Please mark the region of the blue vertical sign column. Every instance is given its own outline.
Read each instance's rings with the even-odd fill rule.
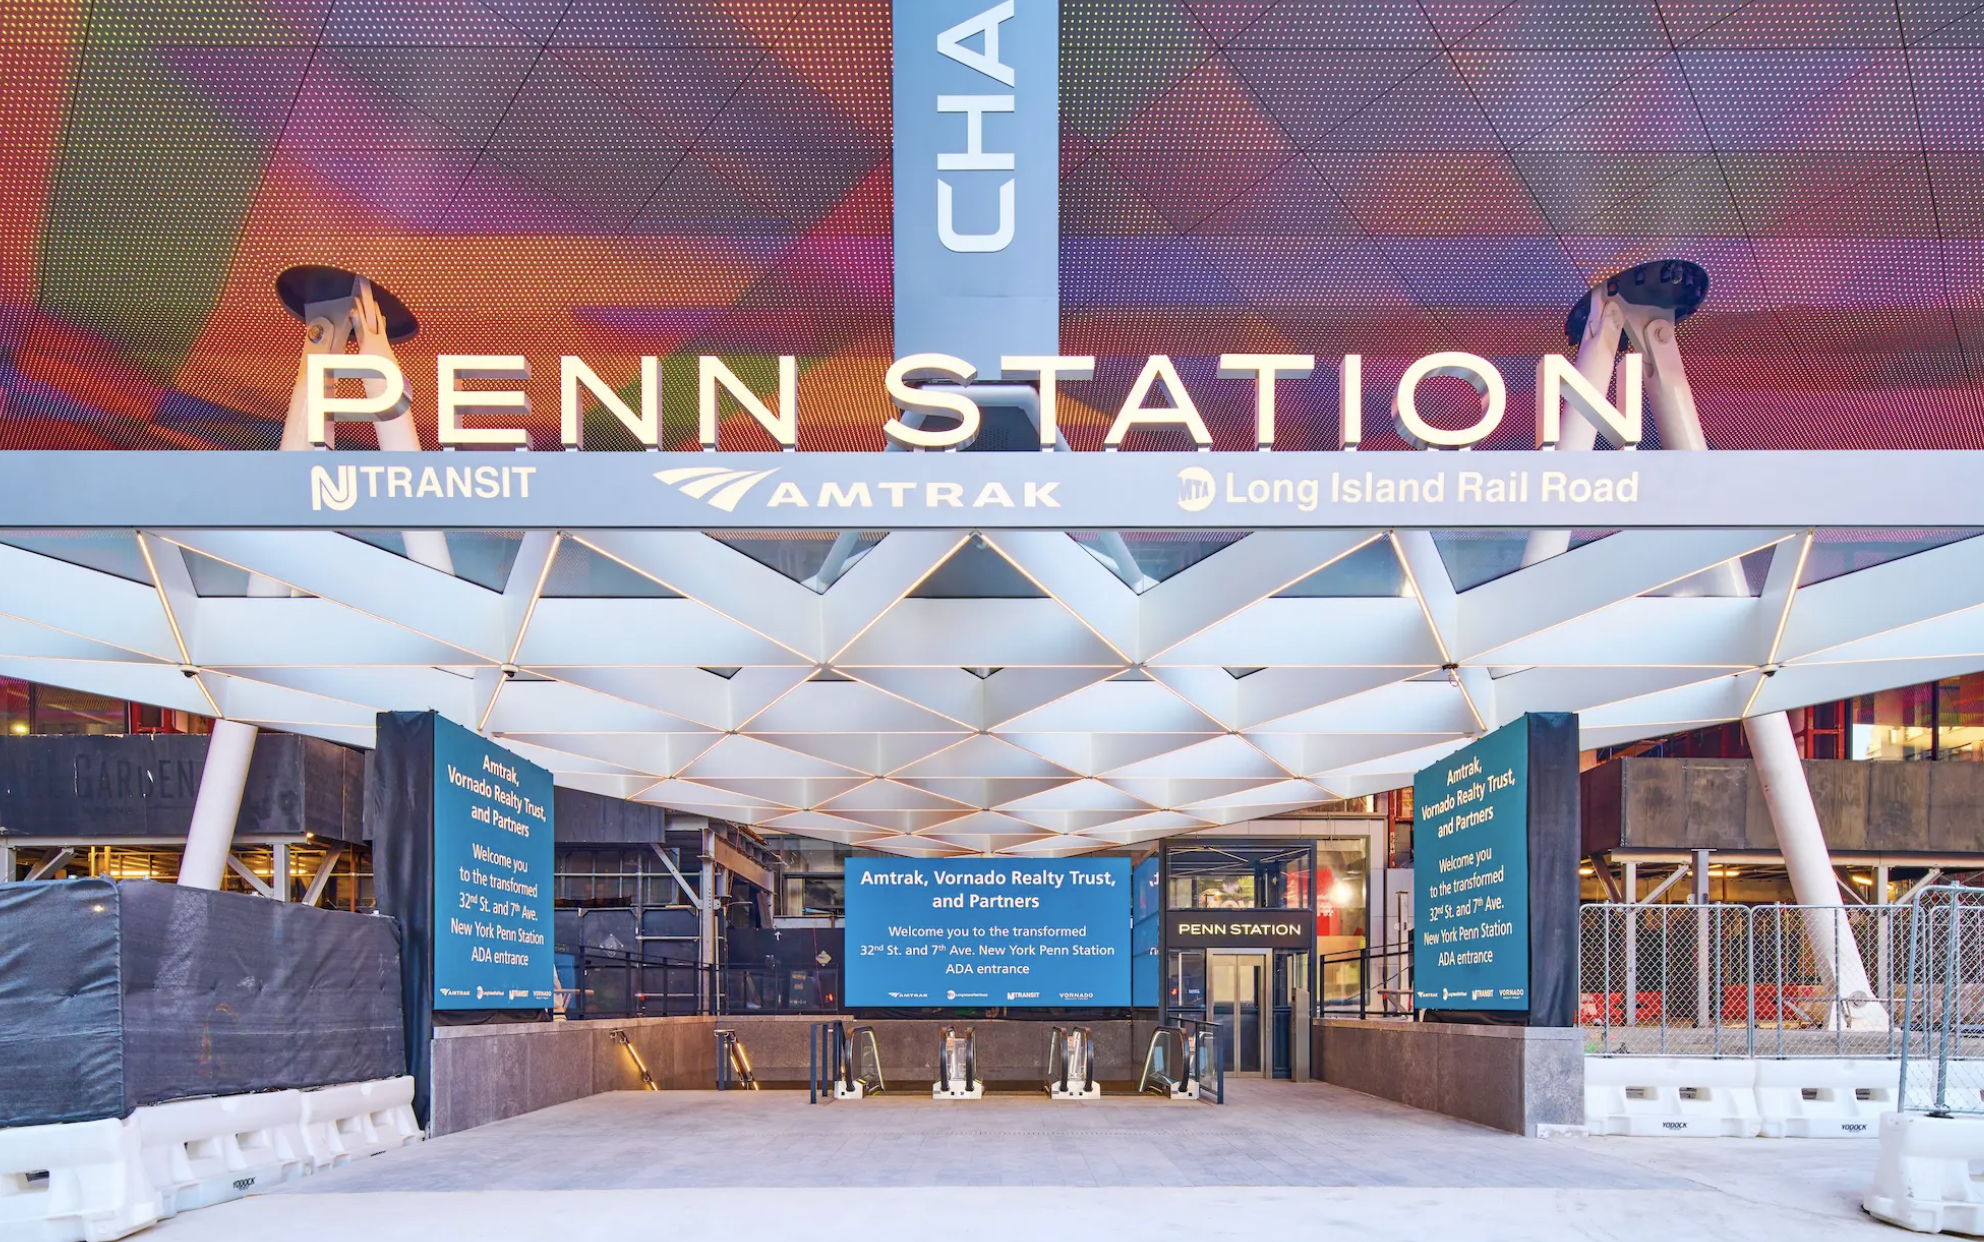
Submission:
[[[549,1008],[553,1000],[553,780],[549,772],[437,715],[434,722],[433,788],[434,944],[434,1008],[439,1009]]]
[[[1161,1003],[1160,986],[1162,975],[1161,949],[1163,904],[1162,900],[1160,858],[1154,853],[1135,867],[1132,877],[1133,900],[1131,1005],[1139,1007],[1156,1007]]]
[[[1001,355],[1054,355],[1059,353],[1059,107],[1059,0],[894,0],[893,157],[896,356],[932,352],[956,355],[977,366],[981,378],[999,375]]]

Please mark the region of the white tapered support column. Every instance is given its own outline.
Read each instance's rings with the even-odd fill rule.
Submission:
[[[258,730],[254,725],[224,719],[215,721],[178,878],[179,885],[214,890],[221,887]]]
[[[396,361],[391,340],[413,332],[412,315],[362,276],[333,269],[291,269],[277,285],[289,309],[305,324],[304,359],[313,354],[344,354],[349,345],[356,353]],[[403,536],[408,559],[452,576],[452,557],[443,531],[406,531]],[[393,417],[375,420],[375,434],[381,452],[420,452],[423,448],[412,412],[409,407]],[[287,452],[316,449],[308,434],[305,401],[305,370],[299,369],[279,448]],[[249,585],[250,596],[288,596],[289,588],[254,574]],[[385,391],[385,380],[367,377],[362,383],[368,395],[375,398]],[[285,293],[282,283],[294,273],[316,272]],[[335,422],[326,424],[327,448],[335,438]],[[396,330],[393,320],[395,315],[405,317]],[[392,309],[390,313],[380,305],[383,298]]]
[[[1815,961],[1842,1001],[1837,1016],[1850,1030],[1888,1030],[1889,1014],[1875,996],[1860,950],[1845,919],[1835,873],[1786,713],[1776,712],[1745,719],[1744,727],[1795,897],[1804,910],[1805,929]]]
[[[1579,340],[1575,366],[1584,380],[1602,393],[1611,382],[1623,327],[1623,311],[1619,301],[1607,295],[1603,281],[1590,290],[1591,303],[1583,336]],[[1590,451],[1596,443],[1596,428],[1567,400],[1560,413],[1561,436],[1556,451]],[[1525,568],[1569,551],[1571,530],[1537,530],[1529,534],[1521,563]]]
[[[443,531],[404,531],[402,535],[408,559],[447,574],[453,575],[452,556]],[[381,452],[421,452],[423,447],[411,411],[396,418],[375,423],[375,431]]]

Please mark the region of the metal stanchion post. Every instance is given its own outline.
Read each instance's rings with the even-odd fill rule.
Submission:
[[[1638,909],[1637,862],[1627,861],[1624,865],[1626,902],[1625,919],[1624,970],[1625,976],[1623,1025],[1629,1028],[1637,1025],[1638,958],[1637,953]]]
[[[1708,864],[1709,850],[1694,850],[1693,897],[1694,902],[1696,999],[1695,1024],[1698,1030],[1710,1026],[1711,951]]]
[[[1613,992],[1612,961],[1610,954],[1612,917],[1608,917],[1610,912],[1601,909],[1601,932],[1603,972],[1603,1000],[1600,1007],[1601,1046],[1604,1051],[1610,1051],[1610,1024],[1612,1012],[1610,997]],[[1622,995],[1628,995],[1629,984],[1620,989]],[[1619,913],[1630,918],[1630,907]]]
[[[1757,980],[1756,975],[1754,909],[1746,909],[1743,913],[1746,963],[1745,970],[1746,990],[1748,995],[1746,1025],[1746,1055],[1752,1058],[1756,1055],[1755,1037]]]

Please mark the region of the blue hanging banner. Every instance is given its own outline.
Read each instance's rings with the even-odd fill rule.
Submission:
[[[1028,1007],[1121,1007],[1131,1003],[1131,879],[1127,858],[1032,860],[1009,858],[942,860],[854,857],[845,862],[846,998],[852,1007],[947,1008]]]
[[[549,1008],[553,1001],[553,778],[549,772],[438,715],[435,719],[433,773],[434,1009]]]
[[[1526,716],[1495,731],[1416,775],[1414,782],[1415,924],[1413,942],[1415,1008],[1525,1011],[1530,1008],[1530,725]]]
[[[895,355],[935,352],[963,357],[986,379],[998,376],[1001,355],[1051,355],[1059,353],[1059,119],[1058,0],[893,0]]]

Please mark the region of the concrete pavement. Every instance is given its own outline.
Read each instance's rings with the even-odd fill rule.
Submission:
[[[1523,1139],[1321,1084],[1230,1080],[1226,1107],[1121,1097],[1080,1104],[1017,1096],[951,1104],[905,1095],[810,1108],[799,1093],[611,1093],[528,1114],[319,1175],[266,1195],[183,1215],[151,1233],[164,1241],[265,1242],[540,1239],[546,1236],[743,1239],[804,1236],[811,1242],[1085,1237],[1220,1238],[1299,1230],[1298,1236],[1417,1240],[1447,1234],[1475,1241],[1606,1240],[1900,1237],[1858,1211],[1876,1151],[1872,1140]]]

